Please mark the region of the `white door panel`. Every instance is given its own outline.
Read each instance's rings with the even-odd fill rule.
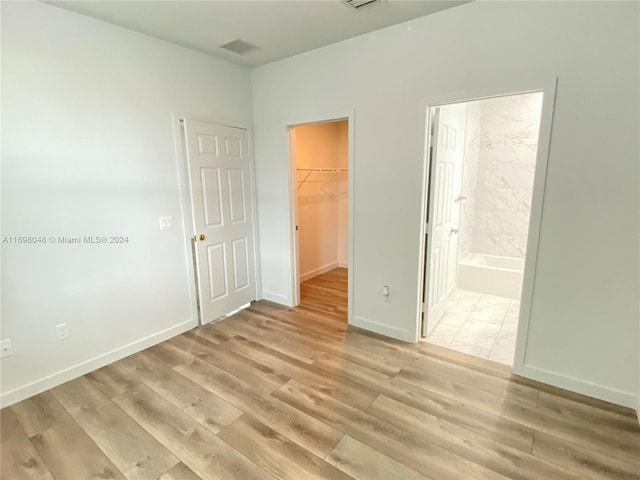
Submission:
[[[246,130],[238,128],[186,119],[185,126],[187,154],[196,240],[197,271],[201,316],[201,322],[206,323],[221,317],[255,299],[255,273],[253,223],[247,135]]]
[[[462,172],[464,149],[464,138],[466,127],[466,104],[440,106],[434,117],[434,128],[435,136],[432,140],[431,175],[429,182],[428,222],[426,247],[427,291],[423,335],[428,335],[446,311],[448,297],[456,289],[457,270],[458,230],[459,226],[460,206],[455,200],[461,191]]]

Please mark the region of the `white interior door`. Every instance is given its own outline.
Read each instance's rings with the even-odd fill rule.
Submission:
[[[196,245],[197,269],[201,323],[208,323],[256,299],[252,196],[250,176],[247,131],[243,129],[187,119],[185,123],[187,153]]]
[[[428,280],[424,306],[425,318],[423,335],[428,335],[446,311],[448,298],[455,289],[457,281],[457,261],[460,208],[459,199],[461,191],[467,104],[449,105],[437,108],[438,112],[434,116],[434,134],[432,138],[432,151],[429,182],[429,190],[426,264]]]

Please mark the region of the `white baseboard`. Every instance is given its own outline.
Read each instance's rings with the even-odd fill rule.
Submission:
[[[339,263],[336,262],[329,264],[319,268],[300,275],[300,281],[301,283],[322,274],[334,269],[338,267]]]
[[[8,406],[74,379],[159,343],[185,332],[198,325],[191,319],[184,322],[131,343],[68,368],[7,392],[0,394],[0,409]]]
[[[417,339],[412,338],[411,332],[393,327],[363,318],[358,316],[354,316],[350,324],[354,326],[380,334],[386,336],[399,340],[412,343],[416,343]]]
[[[633,409],[640,408],[639,400],[635,394],[591,383],[525,364],[521,368],[519,372],[513,372],[521,376],[588,396]]]
[[[283,305],[291,307],[292,306],[289,297],[264,290],[263,290],[262,294],[262,298],[269,301]]]

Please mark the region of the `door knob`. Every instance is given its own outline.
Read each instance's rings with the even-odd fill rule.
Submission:
[[[450,230],[450,234],[456,234],[460,231],[458,229],[452,228]]]
[[[467,197],[462,195],[458,195],[454,200],[454,202],[459,202],[467,199]]]
[[[202,241],[206,240],[205,239],[205,235],[204,234],[200,234],[199,236],[199,240]]]

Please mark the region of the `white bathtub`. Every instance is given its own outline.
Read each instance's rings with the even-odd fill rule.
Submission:
[[[481,254],[471,253],[458,264],[458,288],[471,291],[516,299],[520,299],[524,267],[524,259]]]

